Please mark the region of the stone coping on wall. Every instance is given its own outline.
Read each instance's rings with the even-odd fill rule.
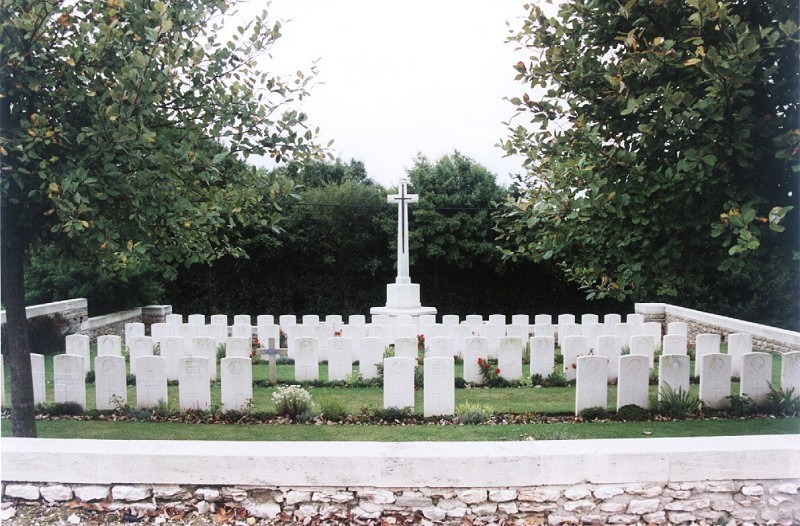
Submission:
[[[26,315],[28,319],[36,317],[49,315],[67,311],[80,310],[88,311],[88,301],[84,298],[78,298],[43,304],[30,306],[26,307]],[[6,312],[0,310],[0,323],[6,323]]]
[[[266,442],[46,439],[2,438],[2,480],[20,482],[113,484],[195,484],[312,487],[494,487],[613,483],[684,482],[708,480],[791,479],[800,477],[800,435],[767,435],[753,436],[498,442]]]
[[[794,350],[800,350],[800,332],[796,332],[719,315],[663,303],[635,303],[635,312],[639,314],[661,317],[668,317],[672,316],[694,321],[702,325],[724,328],[729,333],[748,333],[759,339],[779,342]]]

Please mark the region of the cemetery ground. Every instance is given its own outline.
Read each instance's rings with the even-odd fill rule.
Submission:
[[[177,384],[170,381],[168,403],[154,409],[136,410],[134,385],[128,385],[128,404],[114,411],[95,411],[95,386],[92,381],[86,384],[87,410],[79,415],[70,414],[70,409],[51,404],[39,407],[37,427],[40,437],[58,438],[219,440],[254,440],[291,441],[295,440],[454,441],[532,440],[784,434],[800,432],[800,418],[778,414],[766,414],[751,407],[735,407],[727,411],[704,411],[694,418],[682,419],[666,418],[654,413],[617,418],[615,413],[616,385],[608,385],[608,412],[577,419],[574,415],[575,386],[536,387],[530,386],[528,364],[524,364],[523,377],[529,380],[516,387],[493,387],[463,386],[455,390],[456,413],[454,417],[422,418],[423,391],[415,390],[415,411],[382,410],[382,387],[360,383],[354,364],[352,381],[333,384],[323,382],[305,385],[313,400],[313,410],[295,420],[277,416],[272,396],[277,387],[268,384],[268,364],[261,360],[253,365],[253,397],[249,411],[233,413],[220,412],[220,386],[218,382],[211,383],[211,411],[179,413]],[[277,366],[278,385],[294,384],[294,364],[283,359]],[[45,356],[47,399],[53,400],[53,355]],[[773,355],[773,385],[778,385],[781,355]],[[9,373],[7,365],[4,371],[4,405],[10,402]],[[4,417],[2,421],[2,436],[10,436],[10,420]],[[320,378],[327,379],[327,363],[320,364]],[[651,403],[657,399],[657,386],[650,385]],[[739,394],[739,382],[733,382],[731,395]],[[457,363],[456,378],[462,377],[463,364]],[[698,386],[692,383],[689,395],[698,395]],[[92,358],[97,350],[92,346]]]

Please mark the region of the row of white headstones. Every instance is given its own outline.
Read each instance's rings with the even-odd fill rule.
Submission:
[[[126,341],[131,350],[131,372],[137,375],[137,406],[148,407],[166,399],[166,380],[179,379],[180,408],[207,408],[210,400],[208,381],[217,379],[215,337],[157,336],[162,325],[161,334],[199,334],[209,330],[236,335],[238,327],[242,336],[225,337],[226,357],[221,362],[223,408],[244,409],[252,395],[251,338],[253,327],[243,323],[226,326],[176,323],[176,317],[164,324],[154,324],[156,337],[145,337],[143,324],[126,325]],[[564,372],[568,379],[578,378],[576,411],[602,404],[603,386],[633,369],[647,378],[654,363],[654,349],[662,343],[665,356],[686,356],[686,324],[669,323],[667,336],[648,334],[625,335],[633,324],[629,320],[626,328],[614,323],[615,334],[608,334],[613,318],[600,325],[590,320],[587,325],[567,322],[557,327],[564,360]],[[531,373],[546,376],[554,371],[554,336],[541,336],[555,332],[551,324],[539,323],[522,327],[536,335],[526,340],[521,336],[484,337],[476,334],[518,334],[520,324],[503,326],[498,323],[467,324],[428,324],[429,332],[440,334],[450,328],[470,336],[459,338],[444,336],[429,338],[426,359],[464,357],[464,380],[480,384],[477,358],[497,358],[502,377],[517,381],[522,376],[522,354],[527,340],[531,349]],[[335,335],[324,338],[326,355],[323,359],[318,338],[296,334],[353,334],[344,325],[337,329],[335,323],[319,323],[315,325],[287,326],[287,331],[296,335],[288,340],[295,359],[295,377],[297,381],[319,380],[319,361],[328,360],[328,380],[344,380],[351,375],[354,360],[359,360],[359,371],[365,379],[377,376],[377,366],[382,360],[387,337],[369,336],[357,339]],[[742,376],[743,393],[758,401],[766,395],[771,377],[771,360],[764,353],[752,353],[752,337],[747,334],[728,335],[728,355],[720,354],[720,335],[698,334],[696,374],[702,377],[704,355],[712,356],[715,375],[701,385],[701,398],[710,406],[723,406],[730,391],[730,378]],[[121,355],[121,338],[114,336],[99,336],[96,366],[98,409],[109,409],[128,402],[125,381],[126,364]],[[67,337],[67,355],[55,358],[55,401],[73,401],[85,405],[84,373],[89,369],[89,337],[75,334]],[[384,392],[386,407],[404,406],[413,396],[413,367],[409,382],[400,362],[384,362],[400,383],[388,379]],[[662,359],[660,373],[665,379],[661,383],[674,389],[688,389],[689,366],[687,357]],[[452,414],[447,395],[443,404],[436,403],[448,382],[432,380],[438,376],[447,377],[447,367],[438,366],[430,370],[431,386],[426,397],[426,414]],[[784,355],[781,378],[783,387],[797,387],[800,365],[797,352]],[[647,382],[619,379],[618,398],[646,400]],[[418,337],[398,336],[394,340],[396,358],[407,358],[416,364]],[[41,355],[32,355],[36,403],[44,402],[44,363]],[[263,322],[255,331],[262,339],[277,339],[281,327]],[[356,333],[385,332],[388,326],[373,323],[351,327]],[[647,367],[639,367],[631,358],[620,355],[625,344],[631,346],[631,355],[646,358]],[[152,356],[154,342],[161,346],[161,356]],[[649,329],[648,324],[641,322],[640,330]],[[496,352],[492,352],[492,341],[497,342]],[[259,322],[273,321],[259,316]],[[710,381],[722,375],[728,379]],[[445,413],[431,407],[444,407]]]

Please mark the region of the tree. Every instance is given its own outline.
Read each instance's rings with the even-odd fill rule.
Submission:
[[[780,234],[787,226],[784,218],[797,201],[799,133],[798,126],[798,32],[795,3],[781,0],[726,2],[691,0],[684,2],[631,0],[623,4],[609,0],[573,0],[562,4],[558,16],[550,18],[533,5],[522,27],[511,39],[533,53],[529,61],[516,64],[517,77],[533,90],[511,100],[525,124],[509,124],[510,136],[502,144],[507,152],[524,154],[527,173],[516,182],[513,195],[498,220],[505,257],[558,262],[568,278],[582,286],[589,298],[607,297],[636,300],[683,295],[713,286],[720,272],[744,282],[752,267],[776,261],[790,267],[797,220],[788,221],[791,232]]]
[[[210,261],[227,254],[241,255],[234,232],[246,224],[272,225],[280,216],[273,199],[292,189],[292,181],[263,177],[240,161],[238,155],[268,155],[277,161],[316,155],[312,132],[304,129],[305,116],[292,108],[292,102],[304,96],[310,75],[283,80],[260,71],[255,59],[267,52],[280,34],[280,24],[267,24],[265,13],[253,19],[227,42],[217,40],[220,23],[228,13],[226,1],[212,0],[125,2],[118,0],[11,0],[0,3],[0,103],[2,178],[2,300],[7,312],[8,355],[12,382],[12,431],[15,436],[35,436],[29,345],[25,333],[24,268],[29,249],[34,242],[95,254],[113,269],[148,261],[173,276],[176,265]]]

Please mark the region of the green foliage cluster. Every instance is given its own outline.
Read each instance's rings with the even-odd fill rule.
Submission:
[[[796,4],[785,0],[726,2],[703,0],[676,2],[574,0],[562,3],[557,16],[549,17],[537,4],[530,4],[527,18],[510,39],[531,52],[529,60],[516,64],[517,76],[530,90],[510,100],[518,110],[502,145],[509,154],[523,154],[528,175],[519,178],[498,222],[506,258],[554,262],[592,298],[652,300],[658,297],[677,297],[680,303],[711,306],[713,301],[739,288],[741,296],[765,299],[776,296],[769,304],[785,325],[798,323],[778,311],[797,311],[796,287],[799,273],[790,253],[797,248],[796,216],[800,137],[797,131],[800,81],[798,75],[798,33]],[[736,308],[736,298],[723,307]]]

